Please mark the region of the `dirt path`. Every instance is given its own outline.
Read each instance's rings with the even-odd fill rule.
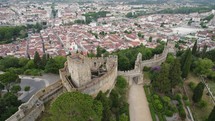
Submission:
[[[130,121],[152,121],[152,120],[146,97],[143,87],[143,85],[132,85],[129,92],[129,109],[130,117]]]

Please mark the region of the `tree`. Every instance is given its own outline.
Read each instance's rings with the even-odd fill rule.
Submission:
[[[103,121],[110,121],[111,115],[111,111],[110,107],[111,109],[111,104],[109,99],[107,98],[105,94],[100,91],[96,97],[95,100],[97,100],[101,102],[103,106],[103,110],[102,113],[103,111],[102,115],[103,113],[102,120]]]
[[[199,102],[201,100],[203,93],[204,89],[204,85],[201,81],[196,87],[194,90],[193,97],[192,98],[195,103]]]
[[[52,104],[50,108],[50,112],[51,116],[50,118],[54,121],[65,121],[69,120],[74,121],[100,121],[102,117],[102,112],[103,108],[101,102],[93,99],[92,97],[86,94],[83,94],[79,92],[68,92],[59,96]]]
[[[189,48],[186,52],[185,60],[182,68],[182,77],[185,78],[188,76],[192,62],[192,53],[190,49]]]
[[[49,54],[43,54],[41,62],[41,68],[44,69],[45,65],[46,65],[48,60],[49,60]]]
[[[167,63],[163,63],[161,66],[161,70],[159,74],[153,83],[154,83],[153,86],[161,92],[164,93],[168,93],[171,89],[171,83],[169,79],[169,65]]]
[[[207,50],[207,45],[205,45],[201,53],[201,58],[204,58],[206,54]]]
[[[34,55],[34,63],[37,67],[38,68],[41,64],[41,59],[39,53],[36,51]]]
[[[207,121],[215,121],[215,105],[209,116]]]
[[[97,52],[96,57],[101,57],[102,55],[103,54],[107,51],[105,49],[100,47],[99,45],[97,48]]]
[[[192,49],[192,55],[194,55],[194,57],[197,53],[196,54],[197,50],[197,40],[196,40],[194,45]]]
[[[0,65],[2,66],[1,69],[2,70],[4,71],[9,68],[14,67],[19,67],[20,66],[19,63],[19,59],[15,57],[11,56],[6,56],[8,57],[4,57],[4,58],[0,60]]]
[[[66,58],[62,56],[57,56],[53,58],[55,60],[58,70],[64,67],[65,61],[66,63]]]
[[[27,64],[29,60],[27,58],[21,57],[23,58],[19,58],[19,64],[22,68],[23,67]]]
[[[58,66],[55,60],[51,58],[50,58],[45,67],[45,72],[48,73],[53,73],[57,74],[59,69],[58,70]]]
[[[173,88],[177,85],[182,81],[181,74],[182,74],[181,70],[180,66],[181,68],[180,61],[177,59],[175,59],[173,63],[171,65],[169,75],[169,80],[170,78],[172,88]]]
[[[33,60],[29,60],[25,66],[24,68],[27,69],[35,69],[36,67],[36,66]]]
[[[17,82],[19,78],[18,75],[15,74],[10,72],[6,72],[0,75],[0,83],[4,85],[4,86],[7,90],[9,92],[12,82],[13,83]]]
[[[6,93],[1,99],[0,97],[0,110],[1,108],[0,113],[0,121],[4,121],[17,111],[19,106],[21,105],[21,101],[19,101],[17,97],[12,93],[8,92],[10,93]]]
[[[196,74],[205,75],[209,75],[211,73],[212,69],[213,65],[214,66],[213,62],[209,59],[206,58],[204,59],[199,58],[201,59],[198,59],[198,60],[194,62],[195,66],[194,71]]]
[[[152,42],[152,37],[150,35],[149,40],[149,42]]]
[[[13,93],[16,93],[21,90],[21,87],[18,85],[14,85],[11,89],[12,94]]]

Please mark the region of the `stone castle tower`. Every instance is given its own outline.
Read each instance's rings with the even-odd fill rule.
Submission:
[[[76,90],[86,93],[91,94],[96,94],[100,91],[104,91],[104,92],[109,89],[114,85],[115,80],[117,76],[117,68],[118,62],[117,56],[112,55],[108,57],[94,57],[92,58],[86,57],[80,54],[75,54],[67,57],[67,61],[64,68],[60,70],[60,76],[62,80],[62,82],[67,91],[71,91]]]

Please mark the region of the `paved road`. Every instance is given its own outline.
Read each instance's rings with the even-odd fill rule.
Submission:
[[[21,93],[23,94],[19,97],[19,100],[22,100],[23,102],[27,102],[32,96],[33,95],[38,91],[43,88],[49,86],[51,84],[52,84],[58,80],[59,80],[59,76],[58,75],[50,74],[45,74],[42,76],[38,76],[33,78],[29,76],[20,76],[21,80],[21,81],[20,85],[22,89]],[[25,86],[30,86],[30,91],[26,92],[24,90]]]
[[[143,87],[143,85],[139,85],[133,84],[130,89],[129,94],[129,109],[130,117],[130,121],[152,121],[152,120],[146,97]]]

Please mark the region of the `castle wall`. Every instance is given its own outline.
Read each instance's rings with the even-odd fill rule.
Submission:
[[[94,80],[93,81],[91,84],[78,89],[80,91],[83,93],[90,94],[88,95],[96,96],[99,92],[100,91],[105,92],[110,89],[114,86],[115,82],[116,79],[118,74],[117,73],[117,64],[108,72],[106,72],[108,73],[99,78]]]
[[[44,103],[52,99],[57,97],[61,94],[63,93],[63,87],[61,81],[59,81],[39,91],[29,99],[29,101],[25,103],[20,106],[19,105],[18,111],[5,121],[35,121],[40,115],[44,110]]]

